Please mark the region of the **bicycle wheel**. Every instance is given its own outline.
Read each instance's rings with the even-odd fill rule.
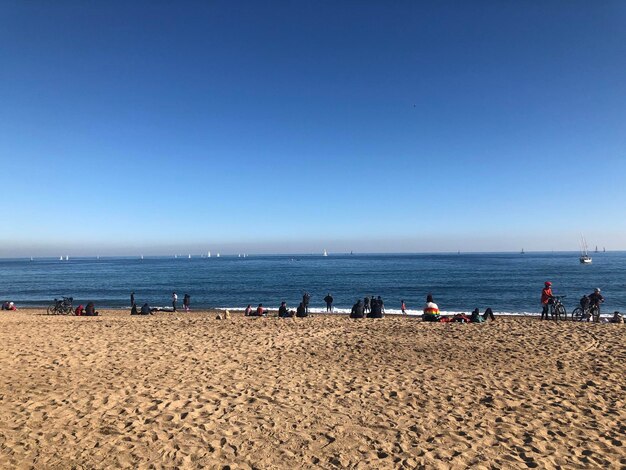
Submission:
[[[564,306],[562,305],[557,305],[555,309],[555,313],[556,319],[557,321],[561,320],[565,321],[567,318],[566,310]]]
[[[47,314],[50,315],[56,314],[56,304],[51,304],[47,309]]]
[[[580,307],[576,307],[572,312],[572,321],[575,321],[580,322],[582,319],[584,315],[584,312],[582,308]]]
[[[591,310],[592,320],[593,322],[598,323],[600,318],[600,312],[599,308],[596,307]]]

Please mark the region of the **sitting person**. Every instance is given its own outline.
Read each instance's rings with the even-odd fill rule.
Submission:
[[[624,319],[621,313],[617,311],[615,311],[613,316],[610,320],[610,323],[622,324],[624,323]]]
[[[130,315],[139,315],[139,313],[137,309],[137,305],[134,303],[133,303],[131,308],[131,312]]]
[[[363,301],[359,299],[353,306],[351,311],[350,318],[363,318],[364,316],[364,306]]]
[[[278,316],[281,318],[287,318],[295,316],[293,311],[289,311],[286,305],[286,301],[282,301],[278,311]]]
[[[75,310],[75,312],[74,312],[76,316],[83,316],[84,314],[84,307],[81,303]]]
[[[423,321],[432,322],[440,322],[440,315],[438,305],[434,303],[433,296],[430,294],[427,295],[426,303],[423,309],[423,315],[422,317]]]
[[[88,316],[98,316],[99,312],[95,311],[95,307],[93,302],[89,302],[85,308],[85,315]]]
[[[147,302],[142,306],[142,307],[140,311],[140,315],[150,315],[152,314],[152,310]]]
[[[253,308],[252,310],[251,304],[248,304],[245,310],[244,311],[244,316],[251,316]]]
[[[14,302],[10,301],[7,301],[2,304],[2,310],[13,311],[17,310],[16,306],[15,306]]]
[[[265,311],[262,304],[259,304],[256,310],[256,316],[263,316],[265,313]]]
[[[379,296],[377,299],[372,299],[370,305],[370,311],[367,315],[367,318],[383,318],[384,314],[384,308],[382,300],[381,300]]]
[[[297,317],[301,318],[308,317],[308,313],[305,307],[303,302],[301,302],[297,308],[296,313],[296,317]]]

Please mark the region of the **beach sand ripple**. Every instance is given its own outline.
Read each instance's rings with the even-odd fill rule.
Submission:
[[[0,316],[0,468],[245,468],[478,468],[624,468],[626,464],[626,337],[624,325],[556,323],[524,318],[500,318],[488,324],[429,324],[405,317],[353,321],[345,317],[321,316],[306,319],[246,318],[235,314],[231,320],[215,320],[215,313],[159,314],[149,317],[130,317],[127,313],[108,311],[96,318],[46,316],[42,311],[26,310]]]

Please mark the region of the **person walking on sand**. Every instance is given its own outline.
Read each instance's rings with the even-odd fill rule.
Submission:
[[[328,293],[324,300],[326,302],[327,310],[325,311],[332,313],[333,309],[333,307],[332,305],[334,300],[330,293]]]
[[[553,302],[553,294],[551,288],[552,283],[550,281],[546,281],[542,290],[541,295],[541,301],[542,307],[541,320],[545,319],[548,320],[549,310],[550,306]]]
[[[190,295],[187,293],[185,293],[183,300],[183,305],[185,312],[188,312],[190,309]]]
[[[133,292],[131,292],[130,297],[131,308],[134,304],[135,306],[135,293]]]
[[[177,293],[175,292],[173,292],[172,296],[172,300],[173,312],[176,312],[176,306],[178,298]]]
[[[401,310],[402,314],[405,314],[406,316],[406,305],[404,300],[401,300]]]

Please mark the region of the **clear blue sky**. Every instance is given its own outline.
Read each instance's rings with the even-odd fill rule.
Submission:
[[[223,251],[272,252],[363,251],[455,251],[576,249],[580,232],[584,232],[591,244],[626,250],[626,3],[617,1],[335,2],[168,2],[3,1],[0,11],[0,207],[4,221],[0,236],[0,256],[52,254],[115,254]]]

